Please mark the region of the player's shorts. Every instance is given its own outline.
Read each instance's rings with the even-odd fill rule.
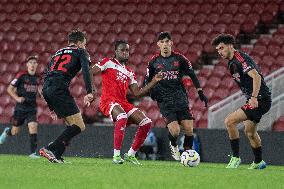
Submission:
[[[43,89],[43,94],[44,98],[48,105],[50,109],[51,110],[52,110],[57,114],[58,118],[63,118],[76,114],[80,112],[78,107],[74,99],[71,95],[67,85],[60,85],[59,82],[54,79],[52,80],[48,80],[44,82]]]
[[[110,100],[104,100],[106,101],[101,101],[100,105],[100,109],[102,113],[106,116],[111,118],[112,119],[111,113],[113,109],[116,105],[120,106],[127,114],[127,118],[128,117],[137,110],[139,109],[135,107],[133,107],[135,106],[127,101]]]
[[[183,104],[183,106],[178,107],[174,107],[174,104],[168,103],[158,103],[158,105],[160,109],[160,111],[166,122],[168,124],[174,121],[178,121],[179,123],[184,120],[193,120],[193,116],[188,107],[188,105],[187,103]]]
[[[28,123],[33,122],[37,122],[37,115],[36,117],[37,112],[36,110],[28,111],[19,110],[15,109],[14,113],[11,120],[12,125],[17,127],[18,126],[22,126],[25,122]]]
[[[271,98],[269,97],[261,99],[258,100],[258,107],[253,109],[251,107],[248,103],[241,107],[241,108],[244,112],[248,118],[250,120],[256,123],[259,123],[263,115],[269,111],[271,107]]]

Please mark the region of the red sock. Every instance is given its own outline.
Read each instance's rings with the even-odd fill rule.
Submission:
[[[134,151],[138,151],[141,146],[144,142],[147,136],[147,135],[151,128],[152,124],[151,120],[148,118],[147,118],[140,122],[139,127],[135,135],[135,136],[132,146],[131,146]]]
[[[125,129],[127,122],[127,114],[123,113],[124,114],[119,114],[117,117],[117,121],[115,122],[114,135],[114,149],[119,150],[120,150],[123,142],[124,137]]]

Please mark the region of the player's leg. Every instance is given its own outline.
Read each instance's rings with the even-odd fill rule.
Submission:
[[[247,120],[243,122],[245,126],[245,133],[250,142],[251,147],[255,158],[249,169],[262,169],[266,168],[266,164],[262,159],[262,153],[261,140],[259,135],[257,132],[257,124],[254,122],[250,120]]]
[[[45,86],[44,84],[43,93],[44,97],[48,104],[49,108],[55,112],[59,118],[63,118],[67,124],[67,128],[57,137],[55,141],[51,142],[47,147],[40,150],[40,155],[46,157],[50,162],[61,163],[63,162],[63,158],[61,157],[65,150],[66,146],[68,146],[72,138],[79,134],[85,130],[85,125],[78,107],[77,106],[74,99],[70,94],[68,88],[59,88],[55,86]]]
[[[184,131],[184,141],[183,146],[184,150],[187,150],[192,149],[193,143],[193,117],[191,113],[190,113],[188,109],[185,109],[187,110],[177,112],[178,120],[179,120],[182,127]]]
[[[85,125],[82,117],[80,112],[73,115],[68,116],[62,119],[67,123],[67,125],[66,129],[56,138],[54,142],[50,143],[47,147],[48,150],[52,151],[58,160],[63,160],[62,156],[65,151],[66,148],[70,143],[72,139],[83,131],[85,130]]]
[[[110,108],[110,115],[114,122],[114,146],[113,163],[118,164],[122,164],[124,160],[121,157],[120,152],[124,138],[126,125],[127,125],[127,115],[123,108],[118,104],[113,104]]]
[[[12,118],[12,126],[10,127],[6,127],[0,136],[0,144],[2,144],[6,141],[7,137],[9,137],[17,135],[20,131],[20,126],[24,123],[25,119],[24,114],[22,114],[22,113],[18,111],[14,111],[14,114]]]
[[[192,149],[193,145],[193,120],[183,120],[180,122],[182,127],[184,131],[184,141],[183,146],[184,150],[187,150]]]
[[[150,130],[152,126],[152,122],[150,118],[147,117],[144,113],[139,110],[135,108],[133,110],[133,114],[131,111],[131,115],[128,111],[129,117],[129,119],[134,123],[138,125],[138,129],[137,130],[132,144],[131,147],[128,152],[124,156],[125,160],[128,161],[132,162],[132,163],[137,165],[141,165],[138,161],[135,156],[136,153],[140,148],[144,142],[146,138],[148,133]]]
[[[179,135],[180,131],[180,126],[178,122],[174,112],[173,114],[167,117],[168,122],[167,127],[169,132],[168,134],[169,142],[170,140],[169,146],[171,151],[172,157],[176,160],[180,160],[180,154],[177,142],[177,139]],[[173,119],[168,119],[171,118]]]
[[[228,132],[231,145],[231,147],[233,154],[229,163],[226,168],[236,168],[240,165],[241,161],[241,160],[239,156],[239,132],[237,128],[237,124],[246,120],[247,120],[247,117],[244,111],[240,108],[239,109],[232,113],[228,115],[225,119],[225,125],[227,129]]]
[[[38,123],[34,121],[30,121],[32,122],[28,122],[28,126],[30,137],[30,147],[31,155],[30,153],[29,157],[34,158],[39,158],[38,154],[37,156],[36,154],[37,144],[38,138],[37,140],[38,127]]]

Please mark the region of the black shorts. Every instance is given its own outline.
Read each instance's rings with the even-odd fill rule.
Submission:
[[[28,123],[33,122],[37,122],[37,115],[36,117],[37,111],[35,110],[31,111],[27,111],[19,110],[15,109],[13,116],[11,120],[12,125],[15,126],[20,126],[24,124],[25,122]]]
[[[58,118],[63,118],[76,114],[80,112],[78,107],[74,99],[71,95],[70,93],[67,85],[60,85],[60,82],[59,82],[55,80],[48,80],[50,81],[45,81],[43,87],[43,94],[44,98],[48,105],[50,109],[51,110],[55,112],[57,114]]]
[[[271,107],[271,98],[269,97],[261,99],[258,100],[258,107],[253,109],[248,105],[248,102],[243,106],[241,108],[244,112],[248,118],[250,120],[256,123],[259,123],[263,115],[269,111]]]
[[[165,109],[160,107],[160,111],[165,120],[166,124],[168,124],[174,121],[178,121],[179,123],[184,120],[192,120],[194,119],[193,116],[188,107],[187,108],[183,108],[178,110],[169,109]]]

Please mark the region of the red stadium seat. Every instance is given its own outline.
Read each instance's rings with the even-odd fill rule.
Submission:
[[[213,89],[218,89],[216,88],[220,85],[221,79],[219,77],[211,76],[208,80],[206,86],[207,86]]]
[[[212,10],[212,4],[206,3],[204,3],[200,5],[200,7],[199,12],[202,13],[207,14],[208,15]]]
[[[250,13],[251,7],[251,5],[249,4],[241,4],[238,10],[238,12],[246,15]]]
[[[242,24],[243,24],[246,19],[247,18],[245,14],[239,13],[237,13],[233,18],[233,23]]]
[[[263,3],[258,3],[254,4],[251,10],[251,12],[256,13],[259,15],[261,15],[263,12],[265,7]]]
[[[208,23],[215,24],[218,22],[220,15],[215,13],[212,13],[208,15],[207,18],[206,22]]]

